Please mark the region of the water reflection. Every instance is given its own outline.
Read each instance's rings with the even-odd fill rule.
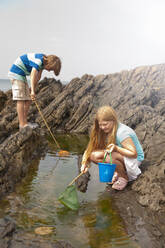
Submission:
[[[122,221],[120,217],[115,210],[115,209],[112,203],[112,199],[107,195],[103,195],[98,198],[98,200],[89,207],[88,206],[89,211],[85,212],[84,216],[83,217],[84,224],[86,228],[88,231],[88,238],[90,247],[97,248],[107,247],[111,247],[112,240],[114,240],[120,237],[128,241],[128,237],[123,225]]]
[[[88,189],[86,193],[82,193],[78,191],[78,195],[80,204],[80,209],[77,211],[72,211],[63,206],[58,200],[59,194],[64,191],[68,184],[73,178],[79,174],[77,163],[78,161],[78,155],[83,152],[88,140],[86,137],[81,136],[74,138],[74,136],[69,136],[63,138],[67,145],[67,137],[69,145],[67,146],[62,145],[62,139],[58,141],[62,148],[70,151],[70,157],[59,158],[52,142],[49,143],[49,151],[44,159],[33,161],[29,173],[24,179],[16,188],[16,192],[7,197],[1,205],[3,211],[2,215],[7,213],[16,220],[17,226],[28,232],[34,232],[36,227],[44,226],[53,227],[54,231],[50,236],[51,240],[68,240],[76,248],[99,248],[122,247],[138,247],[130,241],[121,218],[116,209],[114,201],[109,192],[105,192],[105,184],[99,182],[98,167],[93,165],[91,169],[91,178],[88,185]]]

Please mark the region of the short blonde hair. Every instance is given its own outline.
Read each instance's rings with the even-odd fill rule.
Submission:
[[[60,72],[61,68],[61,61],[59,57],[55,55],[45,55],[44,58],[44,65],[47,65],[53,68],[54,68],[54,72],[56,76],[58,76]]]

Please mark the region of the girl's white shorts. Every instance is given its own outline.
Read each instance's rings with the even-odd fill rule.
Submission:
[[[141,174],[141,171],[139,167],[141,163],[141,161],[139,161],[136,159],[132,158],[124,157],[124,161],[127,173],[129,180],[130,181],[135,180],[138,176],[139,175]]]

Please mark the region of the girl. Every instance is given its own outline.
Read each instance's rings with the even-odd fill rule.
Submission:
[[[136,179],[139,174],[141,174],[139,167],[144,158],[143,150],[141,145],[134,130],[118,121],[115,111],[109,106],[103,106],[98,109],[91,132],[90,136],[90,140],[86,150],[83,156],[81,170],[85,173],[88,169],[88,163],[91,161],[95,163],[102,162],[106,152],[112,152],[112,159],[113,163],[117,165],[112,181],[112,188],[118,190],[123,190],[126,186],[128,182]],[[108,155],[105,162],[109,163],[111,161]]]

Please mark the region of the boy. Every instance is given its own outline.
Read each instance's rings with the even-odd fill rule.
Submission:
[[[35,53],[28,53],[18,57],[10,69],[8,76],[10,79],[12,84],[12,88],[13,100],[17,100],[17,110],[19,122],[19,128],[21,129],[27,126],[31,126],[29,127],[34,128],[38,125],[37,124],[27,123],[27,118],[28,112],[31,102],[31,100],[35,100],[35,89],[37,84],[41,77],[42,73],[44,69],[48,71],[54,71],[55,75],[58,76],[60,72],[61,68],[61,62],[59,58],[55,55],[47,55]],[[28,85],[26,76],[30,75],[30,78],[31,90],[28,86]]]

